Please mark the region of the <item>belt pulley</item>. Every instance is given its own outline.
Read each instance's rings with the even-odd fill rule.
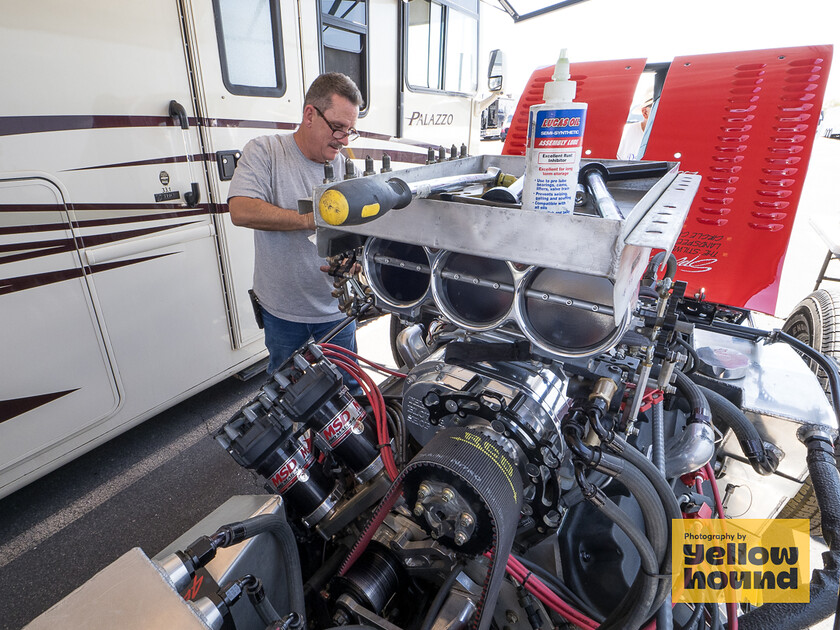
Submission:
[[[475,516],[475,529],[467,542],[452,540],[452,548],[475,556],[489,551],[489,566],[482,588],[482,592],[471,627],[478,630],[486,630],[490,624],[497,597],[503,581],[507,558],[511,550],[523,502],[523,484],[515,453],[506,439],[485,427],[453,427],[439,431],[406,467],[394,482],[359,540],[339,572],[344,574],[364,549],[375,531],[401,495],[412,505],[418,503],[419,486],[430,481],[449,484],[456,495],[466,500]],[[429,520],[421,518],[420,523],[432,533],[439,535],[429,524]],[[439,537],[444,544],[450,544],[447,533]]]

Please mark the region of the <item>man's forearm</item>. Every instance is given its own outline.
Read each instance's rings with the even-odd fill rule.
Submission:
[[[232,197],[229,201],[229,208],[232,222],[236,225],[261,230],[288,231],[305,229],[314,230],[314,214],[301,215],[295,210],[281,208],[259,199],[244,197]]]

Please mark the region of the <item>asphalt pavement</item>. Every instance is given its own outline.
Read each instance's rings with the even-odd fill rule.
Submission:
[[[233,415],[266,380],[262,375],[245,382],[231,378],[155,417],[0,501],[0,630],[19,629],[133,547],[140,547],[151,557],[234,494],[265,494],[261,481],[240,466],[212,439],[211,433]]]

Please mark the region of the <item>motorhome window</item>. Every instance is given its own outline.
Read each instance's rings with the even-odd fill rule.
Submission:
[[[226,89],[234,94],[256,96],[282,96],[285,92],[285,76],[283,63],[279,0],[213,0],[223,79]]]
[[[368,23],[367,4],[365,0],[320,0],[321,60],[323,72],[341,72],[354,80],[362,94],[366,109],[368,101],[368,56],[367,49]]]
[[[320,0],[321,12],[340,19],[352,21],[360,25],[367,25],[366,10],[366,0]]]
[[[414,0],[406,5],[407,40],[406,75],[409,86],[414,88],[461,93],[475,92],[477,85],[478,15],[477,0]]]
[[[408,34],[407,77],[410,85],[418,87],[437,89],[441,87],[443,43],[443,7],[428,1],[413,2],[408,5]]]
[[[477,24],[476,20],[458,11],[449,11],[446,33],[444,87],[445,91],[470,92],[475,90],[477,85]]]

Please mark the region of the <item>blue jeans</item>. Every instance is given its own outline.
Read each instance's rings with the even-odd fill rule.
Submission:
[[[278,318],[261,307],[263,317],[265,337],[265,343],[270,355],[267,371],[270,375],[290,356],[308,341],[310,337],[317,341],[343,320],[339,319],[331,322],[310,324],[294,322]],[[356,323],[352,322],[328,342],[356,352],[356,341],[355,337]],[[340,369],[345,381],[352,393],[361,391],[354,378],[349,378],[344,371]]]

